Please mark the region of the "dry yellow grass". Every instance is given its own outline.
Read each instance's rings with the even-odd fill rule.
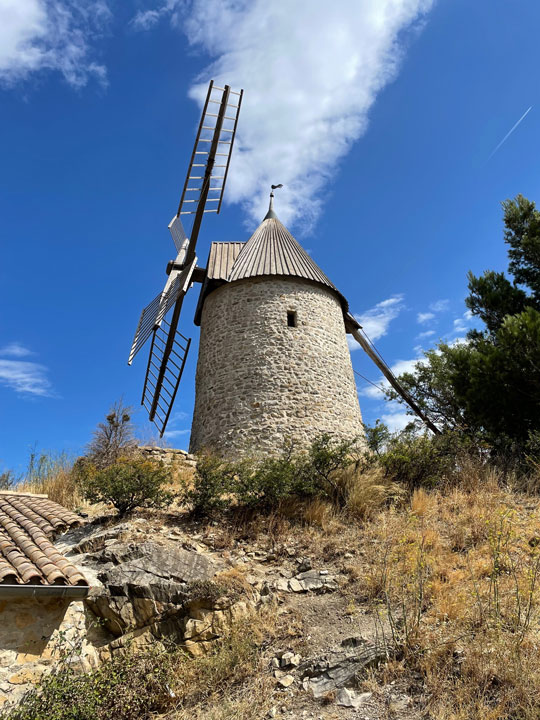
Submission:
[[[354,517],[361,520],[369,519],[383,506],[392,500],[399,500],[404,496],[404,492],[397,483],[386,477],[382,468],[375,466],[365,469],[353,465],[341,472],[341,482],[345,489],[346,507],[349,513]]]
[[[370,598],[374,609],[390,629],[387,642],[399,645],[401,661],[387,667],[384,672],[387,677],[411,678],[413,671],[422,677],[422,701],[430,717],[447,720],[532,720],[540,716],[540,518],[535,503],[525,496],[504,491],[487,477],[482,484],[468,476],[464,488],[428,492],[417,489],[406,508],[384,510],[367,526],[363,541],[364,561],[355,573],[364,600]]]
[[[17,491],[45,494],[53,501],[58,503],[71,510],[80,507],[84,504],[74,478],[71,472],[71,464],[64,460],[56,462],[52,462],[50,467],[39,477],[21,482],[17,486]]]

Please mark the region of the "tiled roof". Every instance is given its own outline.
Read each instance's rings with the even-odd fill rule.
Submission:
[[[62,555],[61,555],[51,542],[57,534],[71,527],[81,524],[81,518],[45,496],[1,492],[0,497],[0,584],[53,585],[88,585],[82,573]]]

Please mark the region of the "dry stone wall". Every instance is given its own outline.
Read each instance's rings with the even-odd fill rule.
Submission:
[[[196,463],[195,457],[184,450],[166,447],[154,446],[138,446],[138,450],[142,458],[146,460],[161,461],[165,466],[178,465],[189,467],[195,467]]]
[[[225,455],[259,454],[265,455],[278,453],[286,440],[292,440],[297,449],[305,448],[322,432],[332,433],[338,438],[350,439],[363,436],[362,421],[347,342],[341,305],[333,291],[314,283],[298,279],[263,277],[223,285],[206,298],[202,314],[200,344],[196,380],[196,399],[190,446],[191,453],[207,448]],[[294,313],[296,327],[289,327],[287,313]]]

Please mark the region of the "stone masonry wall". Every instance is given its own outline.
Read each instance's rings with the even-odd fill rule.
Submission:
[[[225,455],[274,454],[282,448],[285,440],[290,439],[298,449],[307,447],[323,431],[345,439],[363,436],[362,421],[347,342],[341,305],[332,290],[300,279],[267,277],[241,281],[221,286],[206,298],[202,315],[199,354],[196,378],[196,398],[190,445],[191,453],[207,448]],[[288,327],[287,311],[296,312],[297,327]]]
[[[59,598],[36,598],[25,599],[7,598],[0,601],[0,708],[13,704],[47,671],[51,668],[62,652],[73,649],[72,663],[76,660],[82,669],[87,670],[97,663],[97,654],[88,637],[88,631],[83,602],[66,600]]]
[[[174,448],[154,446],[138,446],[138,450],[143,459],[146,459],[163,462],[164,465],[169,466],[175,464],[188,467],[195,467],[196,463],[196,458],[183,450]]]

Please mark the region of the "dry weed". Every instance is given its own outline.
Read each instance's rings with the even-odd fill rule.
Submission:
[[[363,546],[363,574],[357,582],[359,594],[374,600],[387,627],[388,641],[401,647],[403,661],[385,669],[385,673],[395,677],[415,672],[421,675],[426,707],[430,717],[457,720],[476,718],[480,720],[502,720],[510,717],[521,720],[532,720],[540,715],[540,550],[534,539],[540,535],[539,516],[518,498],[495,484],[496,477],[476,466],[461,469],[466,475],[463,488],[454,487],[444,491],[415,491],[408,508],[384,510],[367,526]]]
[[[351,465],[341,472],[341,483],[345,489],[346,505],[347,511],[357,519],[365,520],[370,518],[391,500],[395,500],[403,496],[403,490],[394,482],[385,476],[384,470],[377,466],[366,469],[359,468],[355,465]]]
[[[17,485],[16,490],[20,492],[26,492],[40,494],[46,494],[49,499],[62,505],[67,508],[72,510],[79,507],[83,504],[83,500],[71,471],[71,465],[64,460],[53,463],[42,476],[23,481]]]

